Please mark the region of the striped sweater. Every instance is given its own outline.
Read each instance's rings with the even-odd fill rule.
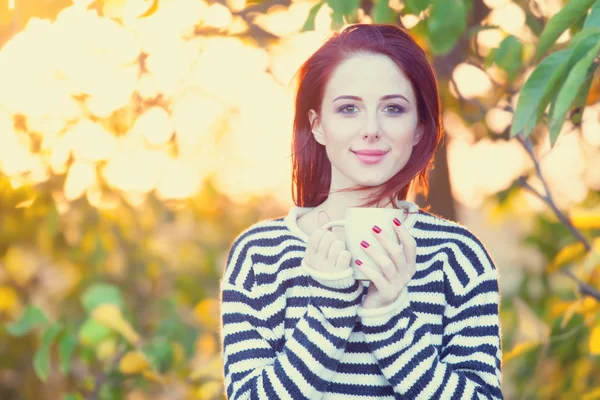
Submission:
[[[351,269],[337,274],[317,272],[305,267],[302,261],[308,237],[296,224],[296,219],[311,209],[294,206],[286,217],[258,222],[239,235],[231,247],[221,286],[221,300],[223,355],[226,392],[230,399],[501,399],[501,346],[499,316],[498,272],[486,250],[477,238],[463,226],[420,210],[416,204],[404,200],[399,204],[410,212],[404,224],[417,242],[417,272],[394,304],[378,309],[363,309],[360,305],[368,284],[353,280]]]

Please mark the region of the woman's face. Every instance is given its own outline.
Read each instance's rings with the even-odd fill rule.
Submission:
[[[383,55],[357,54],[337,65],[326,85],[320,115],[314,110],[309,110],[309,118],[315,139],[326,148],[327,155],[332,165],[332,182],[331,189],[340,189],[356,185],[367,186],[377,186],[383,184],[396,174],[405,166],[411,155],[413,148],[421,138],[422,130],[418,124],[417,106],[414,92],[411,83],[391,59]]]

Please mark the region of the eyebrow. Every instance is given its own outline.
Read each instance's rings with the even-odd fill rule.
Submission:
[[[386,95],[381,98],[381,100],[387,100],[397,98],[401,98],[410,103],[410,102],[405,96],[398,94],[389,94],[391,95]],[[346,99],[351,100],[362,101],[362,98],[361,98],[357,96],[346,95],[342,95],[337,97],[333,100],[334,102],[341,99]]]

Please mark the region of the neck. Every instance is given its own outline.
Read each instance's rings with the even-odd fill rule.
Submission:
[[[356,207],[360,207],[365,203],[367,198],[372,192],[367,191],[361,192],[353,191],[355,192],[340,192],[333,190],[331,190],[326,200],[318,206],[316,207],[315,211],[324,211],[333,219],[340,219],[344,217],[346,208]],[[383,202],[372,207],[380,208],[392,208],[393,206],[391,202]]]

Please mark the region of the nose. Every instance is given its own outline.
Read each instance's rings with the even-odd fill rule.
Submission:
[[[364,127],[363,136],[364,139],[374,139],[372,138],[378,139],[380,136],[379,125],[377,120],[377,116],[372,114],[367,116],[367,120]]]

